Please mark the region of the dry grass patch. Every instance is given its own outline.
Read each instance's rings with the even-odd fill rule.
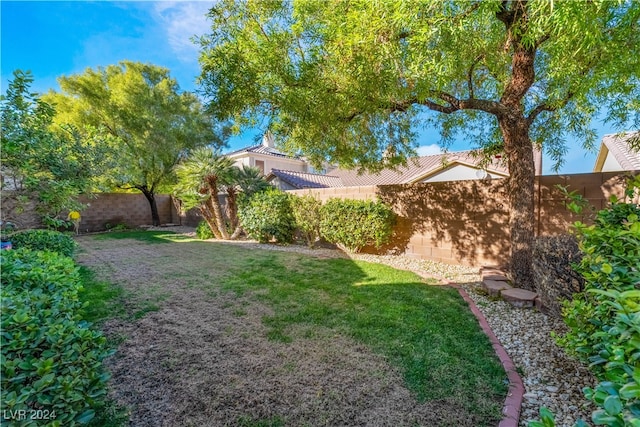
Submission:
[[[380,265],[343,259],[318,259],[293,253],[245,249],[242,245],[194,241],[156,232],[149,234],[122,234],[118,240],[90,237],[79,238],[82,250],[77,259],[101,278],[123,288],[127,309],[131,313],[153,300],[159,307],[137,320],[122,315],[103,322],[106,334],[126,337],[109,363],[112,374],[111,389],[114,399],[130,408],[132,426],[178,425],[297,426],[341,425],[412,426],[488,426],[497,424],[506,389],[505,375],[488,342],[464,302],[453,289],[427,286],[415,275]]]

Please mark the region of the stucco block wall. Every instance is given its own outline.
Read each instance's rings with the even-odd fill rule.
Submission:
[[[423,183],[408,185],[353,187],[290,191],[294,195],[312,194],[323,202],[330,198],[378,199],[392,206],[398,217],[391,242],[381,249],[365,248],[364,252],[403,254],[410,257],[473,266],[505,263],[508,259],[510,244],[508,201],[506,190],[507,180],[476,181],[466,181]],[[535,235],[565,234],[574,221],[590,222],[590,215],[575,215],[566,209],[566,200],[556,185],[568,186],[569,191],[574,191],[586,198],[595,209],[606,208],[610,196],[615,195],[620,198],[624,197],[625,175],[620,173],[595,173],[570,175],[537,177],[535,185]]]
[[[83,198],[82,202],[88,204],[87,208],[83,211],[80,226],[80,232],[92,232],[105,230],[108,223],[111,227],[122,223],[131,228],[152,224],[150,205],[146,198],[141,194],[117,193],[100,193],[94,198]],[[173,223],[176,215],[170,195],[155,195],[161,224]]]

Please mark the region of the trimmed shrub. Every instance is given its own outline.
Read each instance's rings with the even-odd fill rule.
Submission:
[[[37,410],[50,419],[42,424],[46,426],[83,424],[89,422],[94,416],[93,407],[100,403],[106,393],[105,385],[109,375],[102,371],[102,360],[108,355],[105,338],[98,332],[90,329],[88,324],[80,320],[77,314],[82,305],[78,298],[78,292],[81,288],[81,280],[77,269],[72,259],[54,252],[34,251],[26,248],[1,252],[0,257],[2,268],[2,309],[0,317],[3,332],[0,338],[2,359],[1,378],[3,408],[6,414]]]
[[[293,214],[297,228],[304,238],[307,244],[312,249],[320,236],[321,213],[322,203],[311,195],[306,195],[301,197],[294,197],[292,204]]]
[[[215,237],[211,229],[206,221],[200,221],[196,229],[196,234],[198,238],[202,240],[206,240],[215,238]]]
[[[328,241],[342,246],[352,252],[357,252],[367,245],[372,245],[378,248],[389,241],[392,234],[395,216],[391,208],[380,202],[333,198],[327,201],[322,207],[320,229],[321,235]]]
[[[580,292],[584,289],[584,280],[581,275],[572,268],[572,264],[580,262],[583,253],[579,250],[577,238],[573,235],[545,236],[536,238],[533,248],[533,258],[532,263],[535,287],[535,291],[539,295],[547,313],[556,317],[561,317],[562,301],[571,300],[574,294]]]
[[[274,240],[279,243],[292,243],[295,232],[295,220],[292,213],[291,196],[275,188],[271,188],[267,190],[252,195],[247,203],[243,204],[240,209],[239,215],[243,229],[247,232],[248,236],[259,241],[259,242],[264,243]]]
[[[11,236],[12,245],[14,249],[26,248],[34,250],[49,251],[56,252],[69,257],[72,257],[77,245],[71,236],[54,230],[32,229],[13,233]]]

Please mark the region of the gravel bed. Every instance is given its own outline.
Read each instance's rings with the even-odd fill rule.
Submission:
[[[517,367],[525,387],[525,392],[520,415],[520,426],[526,426],[528,421],[539,418],[538,413],[541,406],[545,406],[556,414],[556,426],[561,427],[571,427],[578,418],[589,420],[593,408],[584,398],[582,388],[586,386],[594,387],[597,382],[585,365],[567,356],[563,350],[554,343],[552,332],[561,333],[566,329],[562,321],[531,309],[518,309],[503,301],[488,298],[481,288],[478,269],[392,255],[346,254],[339,250],[323,248],[313,249],[298,245],[283,246],[279,245],[261,244],[251,241],[238,241],[230,243],[263,249],[304,253],[325,258],[348,257],[355,259],[386,264],[396,268],[413,271],[423,277],[431,277],[444,281],[460,283],[485,317],[492,330]],[[171,231],[193,235],[193,229],[186,227],[171,227]]]

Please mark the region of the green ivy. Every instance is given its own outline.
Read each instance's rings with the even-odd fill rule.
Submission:
[[[12,245],[15,249],[26,248],[34,250],[53,251],[69,257],[73,255],[77,245],[71,236],[57,231],[37,229],[29,229],[11,234],[10,238]]]
[[[321,235],[329,242],[341,245],[351,252],[357,252],[365,246],[372,245],[378,248],[389,241],[392,234],[395,216],[391,208],[380,202],[333,198],[329,200],[322,206],[320,228]]]
[[[239,214],[242,226],[249,236],[263,243],[274,240],[280,243],[289,243],[293,241],[295,230],[295,221],[292,211],[291,196],[275,188],[271,188],[267,190],[253,194],[248,201],[241,206]]]
[[[108,354],[105,338],[78,317],[78,313],[82,305],[78,298],[81,282],[77,267],[70,258],[54,252],[34,251],[25,248],[1,252],[2,273],[1,350],[1,395],[3,406],[3,417],[23,411],[27,414],[39,409],[51,419],[45,422],[31,420],[3,419],[3,424],[8,421],[11,425],[30,426],[36,425],[57,426],[69,426],[88,423],[94,416],[94,407],[101,402],[106,393],[105,386],[109,375],[102,370],[102,361]]]

